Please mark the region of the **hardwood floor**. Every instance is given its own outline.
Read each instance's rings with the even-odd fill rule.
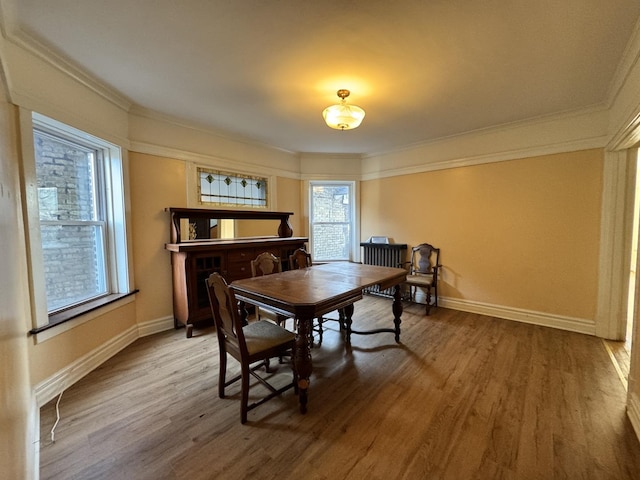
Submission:
[[[61,418],[52,444],[49,433],[55,421],[55,400],[41,409],[41,479],[282,479],[298,477],[313,479],[640,479],[640,446],[625,412],[625,392],[600,338],[439,308],[425,318],[423,306],[404,304],[402,344],[395,344],[392,334],[353,337],[351,350],[347,350],[334,322],[328,322],[322,346],[312,350],[314,366],[307,415],[301,415],[292,390],[249,412],[249,423],[240,425],[238,387],[230,387],[228,399],[217,398],[218,353],[214,330],[195,330],[193,339],[186,339],[183,331],[169,331],[138,340],[64,393],[60,403]],[[388,326],[391,306],[388,299],[369,296],[355,305],[354,328]],[[283,365],[276,374],[289,379],[288,365]],[[263,392],[256,385],[253,395]]]

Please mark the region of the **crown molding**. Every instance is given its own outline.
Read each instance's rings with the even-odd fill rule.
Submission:
[[[626,46],[609,87],[606,97],[606,104],[607,108],[611,108],[616,101],[628,79],[631,72],[640,59],[640,18],[635,26],[631,36]]]
[[[7,41],[29,53],[58,70],[67,76],[123,110],[128,112],[131,107],[132,102],[121,93],[101,82],[81,68],[59,53],[55,49],[20,29],[12,19],[8,18],[2,22],[2,31]],[[7,6],[5,1],[1,6],[0,13],[3,13]]]
[[[627,125],[618,132],[611,140],[607,146],[608,149],[613,150],[618,150],[630,148],[640,144],[640,113],[637,113],[627,124]],[[639,112],[639,109],[635,110]]]
[[[235,159],[203,154],[194,152],[137,141],[130,141],[129,151],[156,156],[180,160],[188,162],[192,162],[199,165],[231,170],[246,171],[262,175],[280,176],[285,178],[300,179],[301,177],[299,172],[286,171],[279,168],[273,168],[263,165],[240,161]]]
[[[211,136],[251,146],[294,155],[299,153],[258,141],[242,135],[193,122],[181,118],[151,110],[136,104],[131,104],[128,114],[136,116],[166,123],[195,131]]]
[[[574,141],[543,145],[514,150],[505,151],[439,161],[369,173],[361,175],[361,180],[371,180],[389,177],[422,173],[432,171],[494,163],[546,155],[599,148],[604,148],[608,140],[606,135]]]
[[[363,160],[374,157],[411,151],[459,139],[467,138],[471,136],[477,136],[486,135],[498,132],[507,132],[511,130],[522,129],[545,124],[554,121],[559,121],[591,114],[606,112],[608,109],[604,103],[599,103],[593,105],[577,109],[564,111],[501,124],[459,133],[453,135],[441,137],[407,145],[394,149],[372,153],[365,153],[361,155]]]

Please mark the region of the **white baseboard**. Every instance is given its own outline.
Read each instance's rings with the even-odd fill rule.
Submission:
[[[637,394],[632,393],[628,396],[627,403],[627,414],[635,431],[637,437],[640,441],[640,399]]]
[[[439,306],[456,310],[469,312],[532,324],[549,327],[580,333],[591,335],[595,335],[595,321],[590,319],[585,319],[549,314],[547,313],[516,308],[458,299],[440,297],[438,300]]]
[[[138,324],[138,336],[143,337],[169,330],[174,328],[174,318],[171,316],[169,316],[144,322]]]
[[[138,326],[133,326],[128,329],[101,346],[86,354],[69,365],[35,386],[34,391],[38,407],[41,407],[61,393],[65,389],[69,387],[123,349],[135,341],[138,337]]]

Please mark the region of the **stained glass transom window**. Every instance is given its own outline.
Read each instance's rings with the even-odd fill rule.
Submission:
[[[199,193],[200,201],[207,204],[227,206],[244,206],[258,208],[262,208],[267,207],[267,179],[260,177],[211,170],[199,168]]]

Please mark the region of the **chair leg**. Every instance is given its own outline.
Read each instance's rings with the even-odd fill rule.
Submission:
[[[431,302],[431,291],[430,287],[426,287],[426,314],[427,316],[430,314]]]
[[[319,336],[318,343],[319,347],[322,343],[323,339],[323,319],[322,317],[318,317],[317,320],[318,326],[319,332],[318,330]]]
[[[219,398],[225,398],[225,392],[226,372],[227,360],[226,353],[221,352],[220,356],[219,379]]]
[[[249,384],[249,376],[250,376],[248,364],[243,364],[241,368],[242,373],[241,384],[241,423],[244,424],[247,422],[248,406]]]

